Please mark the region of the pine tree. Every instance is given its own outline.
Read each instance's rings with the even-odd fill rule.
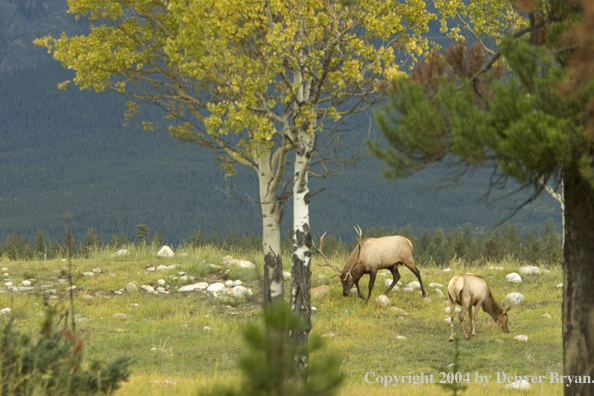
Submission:
[[[47,258],[47,253],[45,249],[46,245],[45,244],[45,239],[43,234],[43,230],[40,228],[36,236],[36,238],[34,244],[34,252],[36,256],[37,257],[42,260],[46,260]]]
[[[138,225],[137,226],[137,244],[139,247],[142,246],[146,246],[146,235],[148,235],[150,230],[146,225],[140,224]]]

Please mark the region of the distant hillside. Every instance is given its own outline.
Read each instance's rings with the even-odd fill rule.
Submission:
[[[59,92],[56,83],[73,77],[41,49],[28,44],[35,37],[48,33],[57,34],[64,28],[83,31],[83,24],[74,22],[65,13],[65,1],[0,0],[0,238],[14,231],[32,239],[40,227],[52,241],[62,240],[64,213],[74,213],[73,228],[76,239],[81,241],[88,227],[95,227],[105,243],[114,233],[134,236],[137,224],[146,224],[153,231],[162,232],[166,241],[178,243],[200,228],[207,236],[215,226],[221,235],[235,230],[247,233],[261,233],[260,206],[250,202],[258,196],[255,173],[243,170],[229,180],[231,190],[244,200],[239,201],[227,196],[224,176],[208,150],[182,146],[163,136],[151,136],[133,126],[123,127],[124,102],[118,95],[79,91],[75,86]],[[380,178],[381,164],[370,158],[362,163],[326,180],[311,180],[312,190],[326,186],[324,193],[314,196],[311,207],[311,223],[315,234],[326,231],[346,240],[354,239],[353,224],[390,230],[410,224],[415,234],[441,227],[448,231],[470,222],[479,230],[491,228],[508,214],[503,208],[515,206],[522,198],[516,197],[490,209],[476,200],[486,191],[485,175],[480,175],[452,190],[434,190],[445,173],[440,169],[432,169],[392,184]],[[536,228],[551,216],[560,225],[558,205],[551,198],[543,197],[522,210],[512,221],[521,229]],[[345,140],[362,146],[368,127],[345,132]],[[292,217],[290,202],[286,209],[283,234],[287,233]],[[144,112],[159,120],[159,113],[145,108]]]

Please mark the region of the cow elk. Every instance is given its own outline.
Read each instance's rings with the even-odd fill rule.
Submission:
[[[361,241],[362,233],[361,228],[355,227],[358,237],[358,244],[347,260],[342,271],[330,263],[322,251],[322,247],[324,235],[320,237],[319,248],[313,245],[327,263],[319,266],[328,266],[336,272],[332,276],[339,276],[343,286],[343,295],[347,297],[354,283],[356,287],[360,298],[365,298],[359,287],[359,281],[364,274],[370,274],[368,300],[371,295],[377,272],[382,269],[387,269],[393,274],[393,281],[384,294],[388,295],[397,283],[401,276],[398,270],[398,265],[403,264],[410,269],[419,281],[423,296],[427,295],[424,288],[420,273],[416,267],[413,258],[413,247],[411,242],[403,236],[387,236],[379,238],[367,238]]]
[[[507,324],[508,320],[507,313],[511,308],[504,310],[499,306],[493,297],[485,278],[480,276],[468,274],[454,276],[450,281],[448,287],[448,296],[450,304],[451,316],[451,333],[449,341],[453,341],[454,329],[454,317],[456,304],[461,306],[459,317],[464,333],[465,338],[469,339],[465,326],[464,319],[467,310],[468,311],[472,337],[476,338],[475,331],[476,321],[480,307],[488,313],[502,330],[507,333],[509,332]],[[473,315],[472,306],[475,310]]]

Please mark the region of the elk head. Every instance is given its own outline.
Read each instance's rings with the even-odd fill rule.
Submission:
[[[343,296],[347,297],[349,294],[356,280],[360,279],[363,274],[362,268],[359,268],[358,264],[360,263],[359,258],[361,247],[361,239],[362,233],[360,228],[354,227],[359,236],[357,249],[359,249],[357,260],[351,268],[347,272],[347,268],[342,271],[332,265],[322,251],[323,239],[326,233],[319,238],[320,241],[319,248],[315,246],[312,239],[312,243],[314,247],[322,256],[326,264],[319,266],[327,266],[333,269],[336,273],[330,277],[338,276],[343,286]]]
[[[496,322],[499,328],[505,332],[505,333],[509,333],[508,324],[507,326],[508,320],[507,312],[512,308],[510,307],[503,311],[503,313],[497,316],[497,318]]]

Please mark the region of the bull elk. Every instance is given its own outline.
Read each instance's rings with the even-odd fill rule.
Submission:
[[[476,338],[475,331],[476,321],[480,307],[488,313],[502,330],[507,333],[509,332],[507,324],[508,320],[507,313],[511,308],[504,310],[498,305],[494,298],[484,277],[468,274],[454,276],[450,281],[448,287],[448,296],[450,304],[451,316],[451,333],[449,341],[453,341],[454,327],[454,317],[456,304],[461,306],[459,317],[464,333],[465,338],[469,339],[465,326],[464,317],[468,309],[472,337]],[[472,311],[473,305],[475,308],[474,315]]]
[[[343,286],[343,295],[347,297],[354,283],[356,287],[360,298],[365,298],[359,287],[359,281],[364,274],[370,274],[368,300],[371,295],[377,272],[382,269],[387,269],[393,274],[393,281],[384,294],[387,295],[394,288],[401,276],[398,270],[399,264],[404,264],[419,280],[423,296],[427,295],[424,288],[420,273],[416,267],[413,258],[413,247],[411,242],[403,236],[387,236],[379,238],[367,238],[362,241],[362,232],[360,228],[355,227],[358,237],[358,244],[347,260],[342,271],[330,263],[322,251],[323,239],[326,233],[320,238],[319,248],[313,244],[314,248],[320,253],[326,264],[319,266],[328,266],[336,272],[332,276],[339,276]]]

